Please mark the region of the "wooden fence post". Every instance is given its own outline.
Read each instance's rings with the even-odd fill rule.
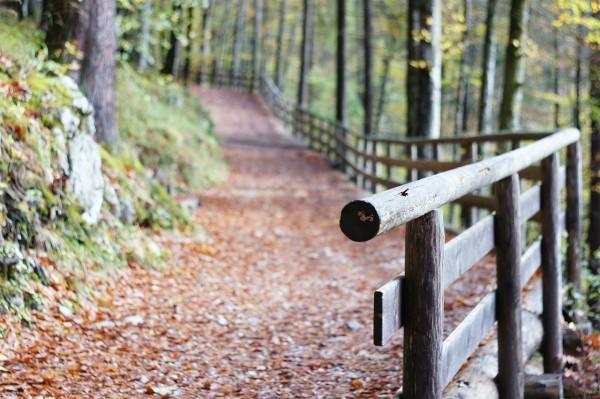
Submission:
[[[462,144],[462,160],[466,161],[471,163],[476,161],[477,153],[477,143],[473,142]],[[463,227],[467,228],[473,224],[476,218],[475,211],[477,210],[471,206],[461,206],[461,220]]]
[[[519,178],[516,173],[496,183],[495,187],[498,206],[495,225],[495,240],[497,263],[497,291],[496,312],[498,323],[498,377],[497,382],[500,398],[522,399],[524,392],[524,380],[522,360],[521,303],[520,275],[521,253],[521,229],[519,221]]]
[[[442,392],[442,374],[443,310],[442,264],[443,260],[444,237],[443,214],[441,209],[436,209],[408,223],[406,229],[405,280],[406,298],[410,298],[411,306],[407,306],[403,311],[405,315],[403,385],[403,397],[407,399],[440,399]]]
[[[568,244],[567,253],[566,276],[568,281],[576,292],[580,292],[581,272],[581,244],[582,228],[581,224],[582,210],[582,169],[581,144],[579,141],[567,147],[566,180],[567,199],[566,200],[566,229],[568,233]]]
[[[387,163],[386,161],[386,177],[387,181],[392,180],[392,171],[391,166],[388,161]],[[390,159],[392,158],[392,149],[391,142],[387,140],[386,149],[386,157]]]
[[[559,164],[559,153],[555,153],[542,161],[543,176],[542,189],[542,210],[543,214],[542,231],[543,236],[542,241],[543,297],[543,317],[544,337],[542,345],[542,352],[544,359],[544,373],[560,373],[562,369],[562,343],[561,322],[562,308],[561,294],[560,235],[561,230],[559,213],[560,209]]]

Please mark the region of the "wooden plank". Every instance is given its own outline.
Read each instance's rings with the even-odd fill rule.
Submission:
[[[521,280],[520,284],[523,288],[541,265],[541,239],[538,239],[528,247],[521,257],[521,271],[520,276]]]
[[[520,204],[520,218],[522,223],[530,219],[538,213],[541,209],[541,185],[537,184],[529,189],[521,195]]]
[[[440,398],[442,391],[442,378],[441,371],[443,328],[443,293],[441,268],[443,260],[444,232],[442,210],[436,209],[408,223],[406,235],[406,272],[404,285],[407,298],[411,298],[411,304],[403,309],[405,314],[403,382],[404,394],[407,399],[427,398]]]
[[[562,342],[561,323],[562,319],[560,245],[560,233],[562,229],[560,219],[559,159],[558,153],[555,152],[543,161],[544,177],[542,188],[543,215],[542,230],[543,300],[544,310],[542,319],[545,333],[542,351],[544,359],[544,373],[557,373],[562,371]]]
[[[382,346],[386,344],[396,331],[400,329],[402,325],[402,292],[404,276],[400,276],[385,284],[374,293],[374,324],[373,337],[374,345],[378,346]]]
[[[495,310],[496,304],[496,293],[492,292],[484,297],[449,336],[444,340],[443,347],[443,364],[442,368],[443,382],[443,386],[446,386],[451,380],[471,354],[475,351],[481,341],[487,334],[493,326],[496,320]]]
[[[564,129],[559,132],[534,143],[495,157],[432,176],[394,188],[348,204],[342,210],[340,224],[342,231],[353,241],[367,241],[381,234],[481,188],[487,186],[528,167],[562,148],[579,140],[581,134],[575,129]],[[359,215],[369,215],[373,217],[364,218]]]
[[[479,260],[494,249],[494,215],[489,215],[445,244],[444,253],[443,282],[443,287],[446,288],[449,286],[474,265]]]

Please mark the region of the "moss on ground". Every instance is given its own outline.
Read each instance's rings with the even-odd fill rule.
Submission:
[[[80,292],[80,296],[70,300],[74,304],[84,296],[94,296],[90,283],[132,262],[155,267],[164,266],[169,254],[156,243],[154,235],[163,228],[190,233],[200,227],[191,227],[187,213],[172,196],[172,192],[202,187],[222,179],[226,170],[209,118],[198,102],[179,85],[154,75],[140,75],[127,65],[120,67],[118,75],[118,117],[121,139],[117,146],[100,148],[104,186],[103,203],[98,222],[90,226],[83,215],[85,211],[69,189],[69,123],[76,120],[76,128],[87,134],[93,129],[88,126],[92,118],[85,110],[85,100],[66,76],[70,67],[46,60],[41,36],[31,24],[17,21],[11,16],[0,14],[0,199],[0,314],[11,311],[26,319],[28,310],[41,308],[49,286]]]

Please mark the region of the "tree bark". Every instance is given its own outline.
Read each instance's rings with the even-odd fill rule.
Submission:
[[[407,93],[407,137],[439,137],[440,131],[440,118],[441,56],[440,42],[441,34],[441,9],[439,0],[408,0],[408,16],[409,20],[408,35],[408,68],[406,81]]]
[[[374,125],[375,127],[375,133],[379,134],[381,127],[386,100],[387,91],[386,91],[389,78],[391,62],[393,55],[392,51],[386,55],[382,62],[383,64],[383,71],[380,83],[378,101]]]
[[[553,40],[554,58],[553,89],[555,97],[554,110],[554,126],[559,129],[560,126],[560,105],[558,101],[560,97],[560,50],[559,33],[558,28],[554,28],[554,36]]]
[[[592,272],[597,275],[600,274],[600,234],[600,48],[596,45],[591,49],[590,58],[590,97],[592,106],[591,119],[591,139],[590,186],[589,218],[590,218],[588,237],[588,241],[590,253],[590,264]],[[596,18],[600,17],[596,12]]]
[[[233,67],[232,72],[234,76],[238,75],[240,71],[241,61],[241,54],[243,49],[244,39],[245,18],[247,1],[245,0],[240,0],[234,31],[234,36],[233,53],[232,57]]]
[[[84,5],[89,2],[89,23],[84,50],[84,58],[82,63],[80,79],[83,90],[94,107],[94,118],[96,129],[96,138],[102,142],[113,143],[117,141],[118,137],[115,115],[116,67],[117,36],[116,17],[116,0],[85,0]]]
[[[286,30],[286,22],[287,6],[288,0],[281,0],[281,3],[279,13],[279,21],[277,37],[277,46],[276,51],[274,71],[275,77],[275,83],[278,88],[281,88],[282,84],[283,72],[283,43]]]
[[[519,97],[521,94],[523,83],[525,54],[526,50],[526,35],[528,15],[528,7],[527,0],[511,0],[509,36],[506,51],[503,92],[499,120],[499,126],[500,130],[512,130],[518,128],[519,124]]]
[[[581,129],[581,100],[582,62],[584,58],[583,33],[581,27],[578,27],[576,38],[577,43],[576,47],[576,51],[575,80],[574,84],[575,86],[575,99],[573,111],[573,118],[574,124],[577,129]]]
[[[472,0],[463,0],[464,23],[465,25],[462,39],[464,47],[460,62],[459,71],[459,77],[456,110],[454,131],[455,135],[459,135],[467,130],[468,118],[468,83],[467,68],[469,68],[471,63],[471,47],[470,43],[472,26],[471,28]]]
[[[479,110],[478,131],[484,134],[492,131],[492,123],[493,101],[495,80],[496,62],[495,16],[496,5],[498,0],[488,0],[487,6],[486,27],[483,51],[482,72],[480,95]]]
[[[138,60],[138,69],[143,71],[148,67],[149,63],[151,32],[150,20],[152,13],[152,0],[145,0],[144,2],[142,14],[142,20],[140,38],[140,52]]]
[[[211,41],[209,25],[210,18],[212,9],[212,5],[210,0],[203,2],[202,15],[201,29],[202,41],[202,46],[201,50],[202,52],[201,65],[200,72],[198,76],[198,82],[203,83],[206,79],[209,67],[209,61],[211,49]]]
[[[345,126],[347,121],[346,108],[346,45],[345,41],[346,31],[346,0],[337,0],[337,41],[336,64],[336,119],[340,124]]]
[[[191,69],[191,56],[192,46],[190,45],[192,40],[192,31],[194,19],[194,7],[188,7],[187,12],[186,32],[187,44],[185,48],[185,56],[182,74],[183,74],[183,79],[186,84],[189,82],[190,73]]]
[[[308,100],[308,79],[310,51],[310,38],[309,38],[311,27],[312,0],[303,0],[303,18],[302,41],[300,57],[300,71],[298,91],[297,102],[298,106],[303,108],[307,106]]]
[[[261,67],[261,50],[262,36],[263,0],[254,0],[255,11],[254,24],[253,56],[253,76],[254,88],[257,85],[260,77]]]
[[[170,34],[170,44],[161,73],[173,75],[174,79],[178,79],[179,75],[181,52],[181,44],[177,36],[177,28],[173,27]],[[174,6],[173,12],[175,16],[175,24],[181,24],[183,21],[183,11],[181,3],[177,2]]]
[[[363,37],[364,59],[364,82],[363,105],[364,112],[363,129],[364,134],[369,135],[372,133],[373,127],[373,93],[372,86],[373,64],[373,55],[372,38],[373,34],[372,23],[372,5],[371,0],[363,0],[363,18],[364,28]]]

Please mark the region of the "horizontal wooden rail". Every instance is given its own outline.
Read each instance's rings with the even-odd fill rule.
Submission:
[[[366,198],[351,202],[344,207],[341,213],[340,226],[345,235],[352,240],[361,242],[370,240],[374,237],[416,218],[432,210],[481,188],[487,186],[528,167],[555,152],[579,140],[580,134],[577,129],[564,129],[536,142],[504,154],[406,184]]]

